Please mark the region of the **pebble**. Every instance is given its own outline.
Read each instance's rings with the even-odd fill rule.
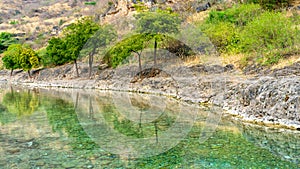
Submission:
[[[20,149],[16,148],[14,149],[9,149],[6,151],[12,154],[14,154],[20,152]]]
[[[43,161],[38,161],[34,164],[36,164],[36,166],[44,166],[45,164],[45,162]]]

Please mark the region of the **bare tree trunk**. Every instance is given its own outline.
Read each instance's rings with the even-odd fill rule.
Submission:
[[[29,78],[31,78],[30,71],[30,70],[27,71]]]
[[[157,42],[155,38],[154,45],[154,67],[156,67],[157,63]]]
[[[139,65],[139,72],[143,71],[142,70],[141,61],[141,53],[138,53],[138,57]]]
[[[95,53],[96,48],[92,49],[94,50],[89,54],[89,78],[91,78],[92,74],[92,66],[94,57],[93,57]]]
[[[140,52],[134,51],[132,52],[135,52],[138,56],[139,68],[139,72],[141,73],[142,69],[141,60],[142,49]],[[141,74],[140,74],[140,75],[141,75]]]
[[[79,73],[78,69],[77,60],[76,59],[74,60],[76,71],[76,76],[79,77]]]
[[[13,69],[11,69],[10,75],[11,77],[13,73]]]

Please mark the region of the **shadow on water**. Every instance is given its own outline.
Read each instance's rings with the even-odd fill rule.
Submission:
[[[190,168],[299,168],[299,140],[300,134],[296,132],[276,130],[270,130],[263,127],[240,124],[224,117],[216,125],[216,120],[209,120],[213,112],[211,108],[186,103],[170,98],[162,96],[119,92],[101,92],[78,90],[59,90],[7,88],[1,88],[0,93],[0,168],[60,168]],[[199,137],[207,136],[204,142],[199,141]],[[208,129],[212,125],[212,130]]]

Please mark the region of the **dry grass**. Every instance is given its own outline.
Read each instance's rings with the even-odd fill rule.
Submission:
[[[245,54],[233,54],[235,55],[229,54],[223,54],[221,55],[222,61],[222,63],[226,65],[229,64],[235,65],[233,66],[237,68],[242,68],[241,60],[246,57]]]
[[[198,12],[200,13],[195,13],[192,15],[191,15],[187,18],[187,22],[189,23],[198,24],[204,21],[204,19],[205,19],[207,18],[209,14],[209,9],[208,11]]]
[[[191,56],[186,59],[185,58],[184,65],[189,66],[200,64],[215,65],[223,65],[222,58],[220,56],[214,55],[194,55],[196,56]]]
[[[190,66],[200,64],[204,62],[202,60],[202,56],[198,55],[194,56],[191,56],[186,59],[185,58],[184,65],[186,66]]]
[[[293,63],[300,62],[300,55],[294,55],[288,58],[286,58],[279,60],[278,64],[272,66],[271,69],[278,69],[283,68],[283,67],[292,65]]]

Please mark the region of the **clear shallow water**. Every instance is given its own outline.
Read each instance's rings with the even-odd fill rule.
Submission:
[[[179,102],[173,99],[162,96],[116,92],[101,92],[77,90],[67,90],[63,91],[39,89],[32,90],[2,87],[0,91],[0,168],[144,168],[254,168],[300,168],[300,133],[291,131],[270,129],[257,126],[244,125],[224,117],[217,108],[210,108]]]

